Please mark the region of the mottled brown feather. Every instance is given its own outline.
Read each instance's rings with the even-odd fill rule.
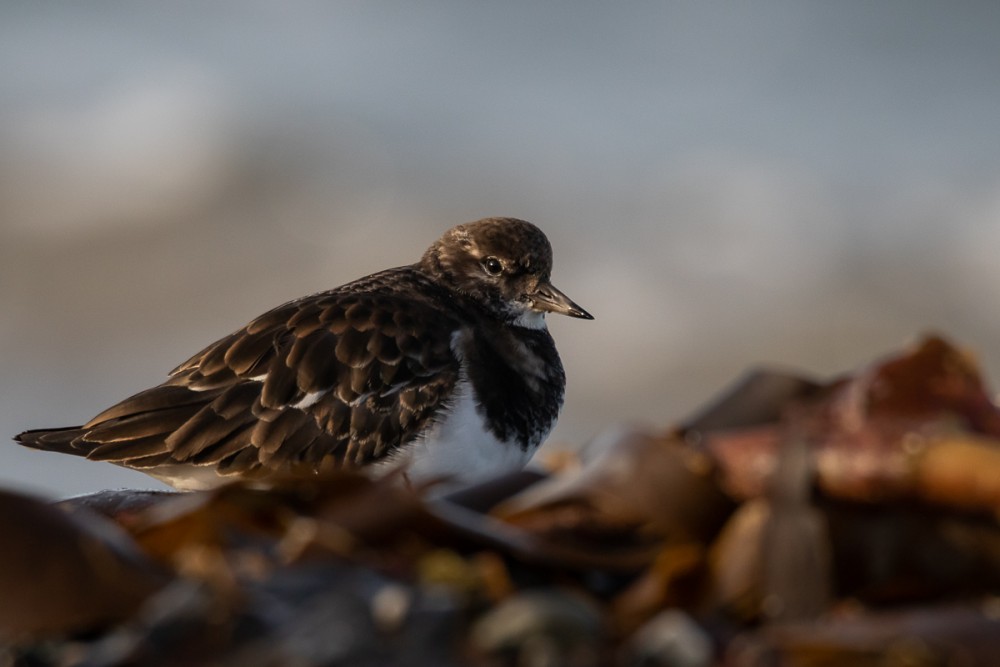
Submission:
[[[215,465],[220,474],[283,469],[295,463],[331,458],[349,466],[375,461],[416,436],[458,378],[458,362],[450,348],[451,335],[462,323],[447,312],[438,287],[411,266],[376,274],[354,284],[291,302],[260,316],[243,328],[211,344],[176,368],[168,381],[110,407],[81,428],[32,435],[25,444],[78,451],[92,458],[142,468],[168,463]]]

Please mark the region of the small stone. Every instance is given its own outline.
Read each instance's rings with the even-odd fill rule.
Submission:
[[[406,587],[400,584],[391,583],[384,586],[376,592],[371,601],[372,616],[377,628],[383,632],[390,633],[399,630],[405,621],[413,602],[411,591]]]
[[[515,658],[515,664],[528,667],[547,667],[551,665],[571,665],[580,667],[601,664],[598,651],[603,635],[601,616],[598,610],[588,601],[556,589],[544,589],[521,593],[505,600],[482,616],[474,625],[470,635],[473,648],[478,652],[490,655],[503,655]]]
[[[633,634],[626,647],[627,665],[649,667],[707,667],[712,664],[713,656],[712,642],[706,632],[686,614],[677,610],[666,610],[654,617]]]

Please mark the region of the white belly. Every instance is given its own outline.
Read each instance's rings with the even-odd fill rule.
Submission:
[[[483,419],[477,411],[470,384],[463,380],[458,387],[450,409],[443,419],[427,430],[420,438],[386,461],[375,465],[378,473],[401,467],[405,468],[408,481],[418,484],[439,481],[452,488],[522,469],[534,451],[523,451],[517,443],[500,441],[485,428]]]

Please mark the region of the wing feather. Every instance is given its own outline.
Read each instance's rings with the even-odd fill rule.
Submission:
[[[163,434],[156,434],[151,436],[139,437],[129,440],[101,443],[89,451],[86,455],[88,459],[100,461],[128,461],[163,453]]]
[[[177,407],[151,411],[138,412],[100,423],[86,431],[82,438],[83,442],[105,443],[131,440],[152,436],[169,434],[179,428],[200,411],[199,404],[185,404]]]
[[[428,282],[411,267],[372,276],[358,283],[284,304],[251,321],[247,326],[216,342],[174,369],[166,383],[139,393],[105,410],[81,428],[33,433],[28,444],[44,448],[50,443],[94,458],[139,468],[189,463],[214,466],[219,475],[273,473],[297,465],[362,465],[382,458],[413,439],[446,404],[459,376],[459,363],[451,349],[452,336],[462,325]],[[351,291],[361,285],[367,292]]]
[[[230,369],[238,376],[245,376],[274,353],[274,335],[268,331],[255,334],[248,333],[236,339],[224,352],[223,359],[226,367]]]
[[[105,423],[118,418],[145,412],[151,412],[159,410],[184,406],[203,402],[206,397],[183,386],[161,385],[141,392],[124,401],[113,406],[102,412],[85,424],[83,428],[91,428],[101,423]]]

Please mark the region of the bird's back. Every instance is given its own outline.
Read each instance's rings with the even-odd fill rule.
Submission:
[[[65,452],[145,470],[180,487],[200,487],[216,483],[219,475],[261,476],[303,468],[317,469],[362,465],[381,459],[419,435],[436,413],[444,408],[459,376],[459,363],[451,349],[452,336],[464,323],[449,294],[414,267],[403,267],[374,274],[340,287],[283,304],[209,346],[173,370],[167,381],[118,403],[80,427],[28,431],[17,436],[18,442],[35,448]],[[203,468],[194,475],[192,465]],[[190,485],[178,478],[191,477]]]

